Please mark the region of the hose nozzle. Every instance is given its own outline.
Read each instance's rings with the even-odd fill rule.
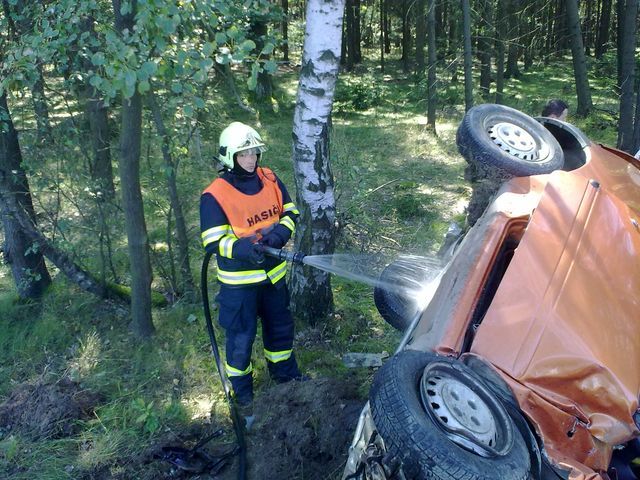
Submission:
[[[265,254],[276,258],[283,261],[289,261],[300,265],[304,264],[304,260],[305,254],[301,252],[289,252],[281,249],[277,249],[263,245],[261,245],[261,249]]]

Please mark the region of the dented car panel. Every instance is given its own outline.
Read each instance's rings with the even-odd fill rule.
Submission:
[[[633,420],[640,393],[640,376],[633,366],[640,365],[639,301],[637,293],[640,289],[640,233],[634,225],[639,214],[610,192],[623,192],[630,203],[639,200],[637,188],[629,188],[629,163],[615,155],[606,159],[593,168],[585,167],[583,172],[556,172],[552,174],[523,238],[475,337],[471,350],[487,359],[501,372],[514,391],[524,413],[536,426],[545,441],[545,448],[560,460],[564,457],[574,458],[595,470],[606,470],[613,445],[621,444],[640,434]],[[581,443],[583,431],[592,437],[588,447]],[[562,421],[554,409],[563,412],[569,416]],[[600,154],[609,156],[612,152],[605,150]]]

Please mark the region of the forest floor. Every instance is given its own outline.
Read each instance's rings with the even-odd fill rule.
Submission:
[[[340,380],[324,377],[319,377],[303,382],[267,385],[256,397],[255,422],[246,437],[247,451],[247,474],[249,479],[293,478],[310,479],[338,478],[344,465],[345,456],[363,404],[362,398],[347,377]],[[133,458],[114,458],[112,463],[87,471],[75,473],[72,463],[64,469],[69,478],[104,479],[123,479],[138,478],[159,479],[214,478],[229,480],[237,478],[239,460],[237,455],[222,459],[224,455],[233,451],[236,445],[232,426],[228,420],[215,424],[208,419],[190,424],[188,429],[178,432],[167,430]],[[66,377],[54,382],[40,381],[35,384],[27,383],[18,385],[0,406],[0,425],[11,433],[33,439],[71,437],[79,432],[79,422],[89,417],[103,399]],[[197,454],[175,457],[176,449],[191,449],[203,439],[222,428],[225,432],[196,450]],[[212,460],[221,457],[221,462],[212,469],[205,467]],[[17,464],[15,470],[9,468],[4,472],[10,476],[21,473]]]
[[[40,303],[17,302],[8,267],[0,264],[0,477],[13,480],[41,479],[236,479],[236,459],[216,476],[184,471],[161,459],[164,447],[191,448],[203,437],[222,427],[226,433],[204,447],[212,455],[232,447],[234,436],[201,313],[202,305],[183,301],[153,311],[156,334],[147,343],[132,339],[122,312],[70,285],[58,271],[54,283]],[[331,158],[336,184],[338,250],[393,257],[402,254],[434,255],[450,223],[462,223],[471,188],[463,177],[465,162],[456,151],[455,132],[464,110],[462,86],[442,79],[436,136],[426,130],[424,85],[388,66],[387,75],[364,70],[340,76],[334,107]],[[313,378],[308,382],[277,385],[270,383],[258,340],[255,347],[256,423],[248,438],[249,479],[339,480],[360,410],[365,403],[375,368],[347,368],[342,359],[345,354],[394,352],[401,335],[384,322],[375,308],[371,287],[333,276],[334,312],[314,325],[298,325],[295,346],[300,365]],[[291,126],[296,80],[294,71],[280,79],[280,111],[255,118],[227,104],[228,114],[214,116],[203,135],[203,150],[214,151],[216,132],[233,118],[257,125],[270,146],[263,162],[276,170],[293,194],[293,170],[291,164]],[[571,61],[564,59],[506,82],[507,104],[535,116],[549,98],[573,98]],[[166,194],[152,187],[162,182],[162,168],[147,168],[160,155],[158,145],[150,145],[143,166],[149,236],[154,246],[155,291],[165,291],[167,283],[159,251],[167,229],[161,206],[166,207]],[[191,157],[181,163],[180,188],[185,197],[185,213],[192,238],[192,270],[197,273],[202,254],[198,239],[198,195],[214,175],[210,162]],[[615,140],[615,105],[611,105],[611,86],[593,77],[593,97],[600,110],[576,124],[593,139],[611,145]],[[66,245],[80,255],[93,245],[91,239],[74,232]],[[125,238],[115,238],[116,267],[126,266]],[[66,223],[73,226],[79,215],[67,215]],[[27,159],[36,150],[24,147]],[[218,342],[223,346],[223,336],[217,330]],[[45,185],[41,174],[35,185]]]

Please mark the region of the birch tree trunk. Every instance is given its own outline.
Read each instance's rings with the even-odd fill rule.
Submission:
[[[335,209],[334,181],[330,167],[329,154],[329,137],[330,117],[339,67],[342,37],[341,33],[345,0],[309,0],[307,3],[305,37],[302,62],[293,123],[293,155],[298,207],[301,212],[296,234],[295,248],[307,254],[332,254],[335,247]],[[305,269],[295,266],[291,276],[292,311],[298,318],[311,324],[321,321],[332,310],[333,302],[329,273],[314,269]]]

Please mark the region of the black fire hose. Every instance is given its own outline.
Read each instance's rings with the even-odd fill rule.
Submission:
[[[201,273],[201,288],[205,319],[213,354],[221,381],[229,407],[238,445],[239,466],[238,471],[238,480],[246,480],[246,465],[247,455],[244,420],[240,415],[234,398],[231,394],[231,390],[229,384],[223,364],[221,360],[212,322],[211,315],[208,292],[207,271],[212,252],[206,252],[203,261]]]

